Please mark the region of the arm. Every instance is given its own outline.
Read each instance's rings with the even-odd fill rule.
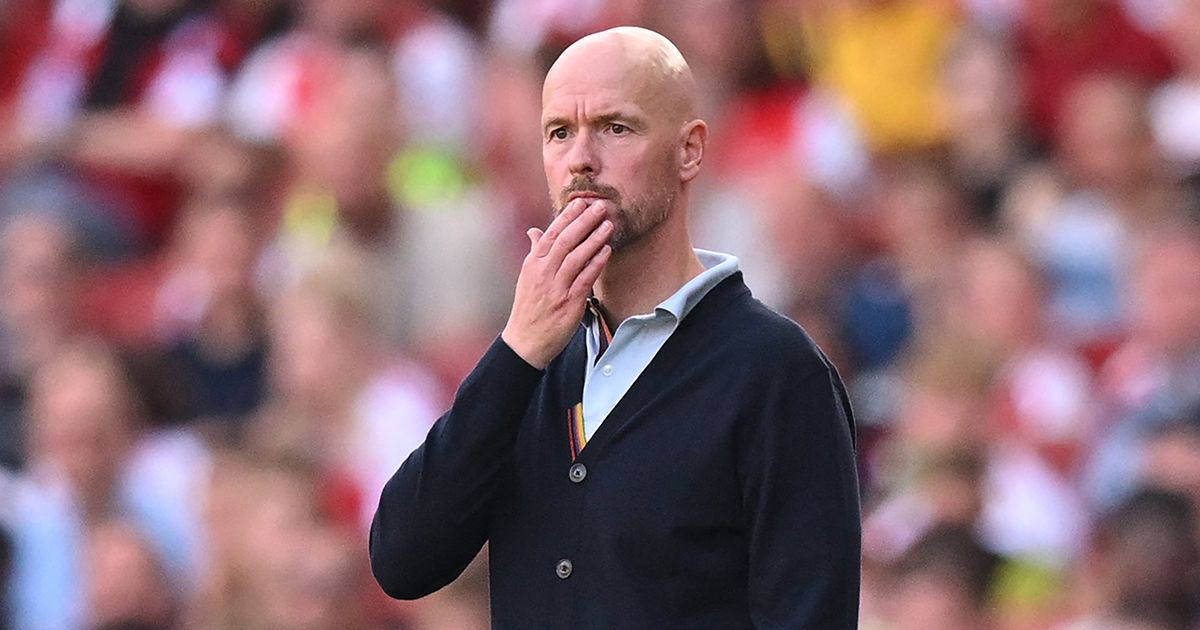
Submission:
[[[396,598],[415,599],[437,590],[455,579],[480,550],[488,535],[488,527],[497,488],[510,461],[519,427],[541,378],[542,370],[561,352],[579,326],[588,293],[612,252],[606,243],[613,228],[602,205],[590,212],[582,199],[567,206],[545,231],[530,229],[530,252],[525,258],[517,284],[512,312],[504,331],[460,387],[450,411],[436,422],[424,441],[385,485],[371,526],[370,549],[372,571],[385,592]]]
[[[789,369],[768,385],[761,417],[752,419],[744,434],[739,450],[749,535],[749,600],[754,628],[853,630],[857,625],[859,595],[861,530],[851,411],[841,381],[831,366],[807,374]]]
[[[449,412],[439,419],[425,440],[385,485],[370,530],[370,552],[372,571],[385,592],[396,598],[415,599],[440,589],[458,576],[479,551],[486,539],[493,492],[511,453],[518,427],[542,373],[521,359],[501,340],[496,341],[461,385]]]

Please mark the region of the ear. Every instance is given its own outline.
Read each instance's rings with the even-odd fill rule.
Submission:
[[[704,121],[697,119],[685,124],[681,132],[682,140],[680,146],[680,178],[682,182],[689,182],[698,175],[705,150],[707,139],[707,126]]]

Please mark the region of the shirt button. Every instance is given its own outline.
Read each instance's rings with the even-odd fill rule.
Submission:
[[[561,579],[567,579],[572,574],[573,568],[572,562],[567,559],[560,559],[556,566],[556,575]]]
[[[613,372],[613,368],[611,364],[607,364],[602,367],[602,372],[604,376],[610,376]]]
[[[580,462],[575,462],[569,469],[569,480],[577,484],[582,482],[586,477],[588,472],[586,466]]]

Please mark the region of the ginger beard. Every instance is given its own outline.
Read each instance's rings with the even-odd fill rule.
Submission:
[[[675,200],[675,189],[668,184],[668,175],[661,174],[657,181],[660,185],[652,186],[647,194],[625,199],[617,189],[584,176],[576,176],[569,185],[561,190],[556,198],[552,194],[552,200],[554,207],[553,216],[557,217],[568,204],[573,193],[591,193],[610,202],[612,206],[608,218],[613,224],[614,229],[609,244],[614,252],[618,252],[628,245],[635,243],[663,223],[669,216]]]

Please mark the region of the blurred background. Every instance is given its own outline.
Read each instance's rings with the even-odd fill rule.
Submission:
[[[863,629],[1188,630],[1200,627],[1200,18],[1197,0],[0,0],[0,627],[19,629],[486,629],[486,553],[452,587],[415,603],[390,602],[369,578],[365,537],[379,489],[449,403],[455,387],[504,324],[529,225],[547,224],[550,205],[540,161],[540,80],[558,52],[578,36],[616,24],[642,24],[670,36],[692,64],[712,138],[692,207],[697,245],[736,254],[757,297],[802,323],[832,356],[850,385],[858,418],[864,525]]]

